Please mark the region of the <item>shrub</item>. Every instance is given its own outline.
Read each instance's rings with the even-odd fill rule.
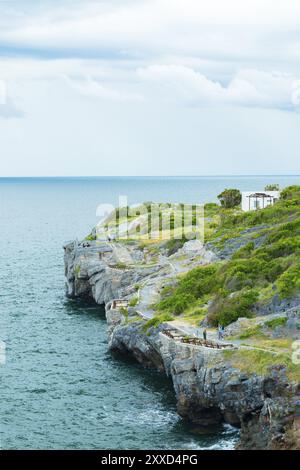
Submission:
[[[214,203],[206,203],[204,206],[204,211],[205,217],[212,217],[218,214],[219,212],[220,207],[218,204]]]
[[[261,334],[261,327],[260,325],[256,325],[255,327],[249,328],[245,331],[239,335],[239,339],[247,339],[253,336],[257,336],[257,335]]]
[[[199,299],[212,291],[216,286],[215,274],[217,270],[217,266],[213,265],[199,267],[192,270],[182,277],[176,287],[169,287],[164,290],[162,300],[155,305],[155,308],[160,311],[166,311],[178,314],[182,313],[190,306],[194,304],[197,299]]]
[[[125,317],[126,323],[128,319],[128,312],[127,308],[123,307],[120,308],[120,313]]]
[[[258,350],[240,350],[235,351],[225,350],[222,355],[231,362],[233,366],[243,371],[262,375],[266,375],[268,372],[270,367],[278,365],[282,365],[286,367],[287,376],[292,380],[299,381],[300,377],[300,370],[299,365],[293,364],[290,353],[284,354],[285,353],[275,355],[270,352]]]
[[[270,328],[274,328],[278,326],[284,326],[287,322],[287,318],[285,317],[279,317],[265,322],[265,325]]]
[[[126,265],[124,262],[120,262],[116,263],[115,267],[118,269],[126,269],[127,266]]]
[[[133,297],[129,302],[129,306],[131,307],[135,307],[138,303],[138,297]]]
[[[165,313],[166,314],[158,315],[157,315],[152,318],[145,323],[142,328],[144,332],[148,331],[151,327],[157,328],[160,324],[168,321],[172,321],[173,319],[174,318],[170,315]]]
[[[266,192],[269,191],[279,191],[280,189],[280,188],[279,184],[269,184],[265,186],[265,190]]]
[[[280,199],[283,200],[288,200],[295,199],[299,201],[300,204],[300,186],[298,185],[293,185],[286,188],[281,192]]]
[[[300,263],[298,262],[297,264],[293,265],[282,274],[277,281],[277,285],[279,292],[281,298],[286,298],[292,295],[300,292]]]
[[[75,266],[74,271],[75,276],[78,277],[80,273],[80,271],[81,269],[79,264]]]
[[[170,256],[175,253],[181,248],[182,248],[184,244],[187,240],[184,236],[183,238],[179,239],[170,239],[166,244],[167,256]]]
[[[221,296],[223,295],[217,297],[209,309],[208,319],[213,326],[216,326],[220,323],[225,326],[226,326],[235,321],[241,317],[251,318],[253,316],[252,309],[254,305],[258,299],[258,291],[254,290],[243,291],[233,296],[229,297]]]
[[[242,200],[242,196],[240,191],[236,189],[225,189],[222,193],[218,195],[218,199],[219,199],[222,206],[222,207],[230,209],[236,207],[240,205]]]
[[[88,241],[92,241],[96,240],[96,234],[91,233],[85,237],[85,240]]]
[[[248,258],[251,254],[255,247],[254,242],[249,242],[249,243],[242,247],[234,253],[233,257],[231,258],[235,259],[244,258]]]

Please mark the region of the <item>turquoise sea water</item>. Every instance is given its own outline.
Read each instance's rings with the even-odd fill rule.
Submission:
[[[203,435],[196,429],[183,423],[176,413],[176,406],[171,384],[156,372],[143,370],[141,366],[111,356],[107,351],[104,311],[99,306],[65,299],[64,291],[63,243],[67,240],[85,236],[97,221],[96,208],[101,203],[117,203],[119,195],[127,195],[129,204],[146,201],[199,202],[216,200],[216,195],[226,187],[237,187],[244,190],[262,190],[266,183],[278,182],[283,186],[290,184],[300,184],[300,177],[244,177],[226,178],[222,177],[190,178],[78,178],[0,179],[1,256],[0,261],[0,339],[6,343],[6,365],[0,365],[1,379],[0,389],[1,449],[166,449],[233,448],[238,433],[228,426],[213,430],[210,434]]]

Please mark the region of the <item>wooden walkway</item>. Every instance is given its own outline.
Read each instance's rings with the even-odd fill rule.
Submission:
[[[174,340],[180,341],[181,342],[185,344],[189,344],[208,348],[217,349],[225,349],[232,348],[236,347],[233,344],[229,343],[219,343],[214,341],[201,339],[195,337],[185,336],[179,333],[177,330],[173,329],[167,329],[162,331],[163,334]]]

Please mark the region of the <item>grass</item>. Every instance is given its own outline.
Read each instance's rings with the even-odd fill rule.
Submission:
[[[267,375],[268,372],[271,366],[282,365],[286,366],[286,372],[287,376],[290,380],[299,381],[300,379],[300,366],[293,364],[291,357],[291,353],[282,353],[278,355],[269,352],[254,350],[245,350],[231,351],[227,350],[222,352],[225,358],[236,368],[244,372],[251,373],[255,373],[259,375]]]
[[[173,316],[166,313],[165,314],[157,315],[152,318],[146,322],[143,326],[143,332],[146,332],[152,327],[156,328],[161,324],[165,322],[171,321],[174,319]]]
[[[120,269],[127,269],[128,266],[126,264],[122,262],[119,262],[115,264],[115,268]]]
[[[138,303],[138,297],[133,297],[129,302],[129,306],[131,307],[135,307]]]
[[[192,310],[185,314],[184,313],[183,320],[186,322],[194,326],[200,325],[199,324],[199,322],[204,319],[207,313],[207,309],[205,308],[198,308],[200,309]]]
[[[96,234],[91,233],[85,237],[85,240],[88,241],[93,241],[97,239]]]
[[[250,338],[254,336],[264,336],[261,330],[261,326],[260,325],[256,325],[256,326],[249,328],[236,337],[238,338],[236,339],[241,339],[241,340]]]
[[[279,317],[265,322],[265,325],[269,328],[274,329],[274,328],[286,325],[287,321],[287,317]]]
[[[155,306],[157,313],[168,313],[177,315],[188,314],[198,306],[205,307],[205,301],[208,305],[208,318],[211,324],[215,326],[220,323],[226,326],[241,317],[252,318],[255,306],[266,305],[276,293],[283,299],[300,294],[300,186],[293,186],[285,189],[279,202],[265,209],[246,213],[239,210],[226,210],[213,206],[209,207],[215,222],[219,213],[218,225],[211,237],[212,243],[218,248],[224,246],[228,240],[239,238],[247,243],[235,252],[231,259],[208,266],[198,267],[179,277],[177,285],[169,289],[165,289],[160,300]],[[240,234],[245,230],[254,227],[257,231]],[[254,241],[260,238],[259,242]]]
[[[79,264],[75,266],[74,271],[76,277],[78,277],[80,273],[80,269],[81,269]]]

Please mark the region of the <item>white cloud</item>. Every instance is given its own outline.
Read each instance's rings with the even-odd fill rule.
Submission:
[[[202,74],[197,72],[189,67],[177,65],[156,65],[145,68],[138,69],[138,73],[142,80],[155,85],[155,89],[159,96],[172,101],[179,100],[190,105],[233,105],[263,107],[286,109],[293,109],[300,105],[300,81],[289,75],[280,73],[272,73],[255,70],[243,70],[237,73],[226,86],[216,81],[211,80]]]
[[[300,103],[300,0],[277,2],[273,0],[78,0],[51,1],[15,0],[0,3],[0,89],[0,117],[14,117],[22,115],[15,106],[26,111],[26,119],[1,119],[0,148],[5,156],[6,174],[14,174],[17,168],[20,174],[83,174],[128,174],[209,173],[293,171],[299,167],[299,114],[273,110],[298,110]],[[5,81],[8,92],[4,97]],[[85,155],[85,167],[81,166]]]
[[[298,39],[294,32],[300,29],[300,4],[298,0],[287,0],[283,3],[269,0],[211,0],[140,0],[133,0],[122,2],[83,2],[76,8],[47,9],[23,18],[23,22],[18,21],[0,34],[0,39],[4,44],[15,47],[55,51],[59,53],[74,54],[83,56],[87,53],[136,58],[141,57],[162,56],[167,54],[186,55],[212,59],[237,61],[244,60],[286,61],[290,57],[295,59],[300,57],[300,51],[298,47]]]
[[[97,98],[111,101],[122,102],[143,102],[143,96],[137,93],[131,93],[127,91],[123,91],[109,87],[103,85],[90,77],[83,80],[73,80],[66,76],[65,75],[65,80],[68,85],[73,89],[82,95],[89,97]]]
[[[4,80],[0,80],[0,117],[4,118],[17,117],[21,117],[22,113],[16,108],[12,100],[8,95],[6,82]]]
[[[6,81],[0,80],[0,105],[4,105],[6,101],[7,95]]]

